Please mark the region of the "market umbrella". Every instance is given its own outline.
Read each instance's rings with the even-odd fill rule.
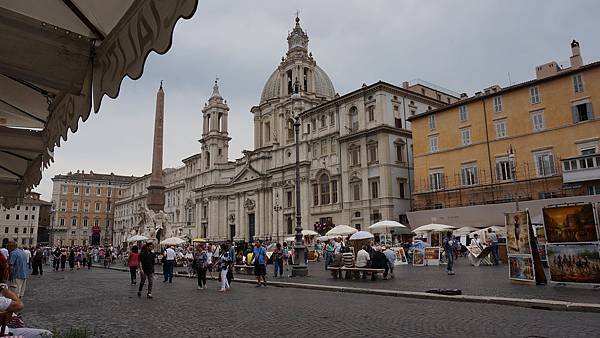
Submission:
[[[148,237],[141,235],[135,235],[131,237],[126,241],[131,243],[132,242],[145,241],[149,239]]]
[[[208,240],[204,238],[201,238],[197,237],[199,238],[194,238],[192,241],[192,242],[197,243],[204,243],[208,242]]]
[[[161,245],[179,245],[186,242],[186,241],[178,237],[170,237],[160,242]]]
[[[293,236],[289,237],[288,237],[283,240],[286,242],[293,242],[295,241],[295,237]]]
[[[456,237],[465,236],[475,231],[481,230],[480,229],[472,227],[466,226],[455,230],[452,232],[453,236],[458,236]]]
[[[351,235],[359,231],[355,228],[351,227],[347,225],[337,225],[326,233],[327,236],[344,236]]]
[[[314,236],[319,235],[319,233],[315,231],[306,229],[305,229],[303,230],[302,231],[302,235],[305,236]]]
[[[326,242],[333,238],[333,236],[329,236],[325,235],[326,236],[321,236],[316,238],[316,240],[318,240],[322,242]]]
[[[447,231],[452,230],[457,228],[449,225],[432,223],[430,224],[424,225],[417,228],[413,230],[415,233],[430,232],[436,232]]]
[[[385,221],[380,221],[368,227],[369,230],[373,233],[390,233],[393,229],[394,233],[397,229],[402,229],[406,228],[406,226],[398,222],[389,220],[383,220]]]
[[[118,96],[122,81],[127,76],[134,80],[142,76],[145,62],[151,51],[164,55],[171,46],[175,24],[181,18],[190,18],[195,12],[198,0],[163,1],[159,0],[105,0],[99,1],[79,0],[49,1],[0,1],[0,95],[0,164],[0,194],[3,198],[0,203],[13,206],[23,194],[39,183],[42,177],[42,168],[47,168],[54,160],[52,152],[66,140],[70,130],[73,134],[79,129],[80,122],[85,122],[92,111],[98,114],[104,94],[114,99]]]
[[[374,238],[374,235],[372,233],[365,231],[359,231],[351,235],[349,239],[352,240],[357,240],[370,239]]]

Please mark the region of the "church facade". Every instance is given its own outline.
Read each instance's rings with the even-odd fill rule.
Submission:
[[[287,35],[288,51],[266,82],[258,105],[250,108],[253,115],[254,149],[245,151],[242,157],[230,162],[228,151],[231,138],[228,132],[229,108],[216,81],[211,96],[202,110],[203,127],[199,153],[185,158],[181,167],[164,169],[165,199],[164,211],[172,218],[164,236],[200,237],[218,241],[223,240],[247,241],[255,238],[279,240],[294,234],[295,223],[295,145],[294,122],[298,119],[300,126],[299,141],[301,211],[303,229],[312,229],[315,223],[345,224],[364,229],[378,220],[389,219],[407,223],[406,213],[411,210],[411,192],[413,184],[412,139],[409,117],[460,100],[454,94],[423,84],[397,86],[380,81],[343,95],[336,94],[332,81],[307,49],[309,40],[296,17],[295,28]],[[133,180],[122,199],[116,202],[113,244],[117,245],[139,232],[140,212],[146,206],[147,188],[150,184],[150,174]],[[290,98],[297,87],[300,98]]]

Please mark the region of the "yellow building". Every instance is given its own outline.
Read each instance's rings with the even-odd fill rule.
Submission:
[[[541,199],[600,194],[600,156],[599,152],[600,120],[596,118],[600,104],[600,61],[583,65],[578,42],[572,41],[571,67],[562,69],[555,61],[536,67],[536,79],[505,88],[493,85],[472,97],[462,97],[461,101],[411,117],[414,142],[414,161],[415,179],[414,210],[424,210],[512,202],[522,202]]]
[[[70,172],[64,175],[57,175],[52,178],[53,183],[52,202],[54,210],[50,230],[50,245],[69,246],[111,244],[114,226],[114,203],[124,197],[123,191],[136,177],[111,174],[100,174],[92,172],[86,173],[79,170],[75,173]]]

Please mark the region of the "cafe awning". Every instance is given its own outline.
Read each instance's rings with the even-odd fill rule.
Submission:
[[[147,56],[152,50],[163,55],[171,47],[173,30],[178,19],[191,17],[196,9],[198,0],[1,0],[0,5],[0,92],[0,197],[4,206],[13,206],[25,192],[38,184],[42,177],[42,169],[48,167],[53,160],[54,148],[60,146],[61,139],[66,142],[69,129],[74,133],[78,128],[79,120],[85,122],[92,110],[98,113],[104,94],[114,99],[118,96],[121,83],[125,76],[135,79],[141,77]]]

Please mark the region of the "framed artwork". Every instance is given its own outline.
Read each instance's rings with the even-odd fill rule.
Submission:
[[[592,204],[584,204],[580,205],[573,205],[547,208],[543,208],[543,214],[546,237],[548,243],[566,243],[589,242],[598,241],[598,235],[594,217],[594,213]]]
[[[505,214],[505,218],[507,241],[507,251],[509,255],[516,255],[531,254],[531,249],[529,235],[529,219],[527,211],[522,211],[518,212]]]
[[[574,283],[579,283],[600,284],[600,253],[598,244],[548,244],[547,249],[548,263],[550,270],[551,282]]]
[[[533,260],[530,255],[524,255],[520,256],[509,256],[509,279],[519,281],[530,282],[535,283],[535,277],[534,273]]]
[[[395,253],[397,258],[395,264],[393,265],[403,265],[408,264],[407,258],[403,247],[396,247],[398,248],[394,248]]]
[[[420,250],[413,250],[413,265],[416,266],[424,266],[425,262],[425,260],[424,251]]]
[[[540,257],[540,261],[547,261],[547,255],[546,248],[546,244],[538,244],[537,247]]]
[[[425,260],[426,260],[427,265],[439,265],[440,261],[440,247],[428,247],[424,249]]]

